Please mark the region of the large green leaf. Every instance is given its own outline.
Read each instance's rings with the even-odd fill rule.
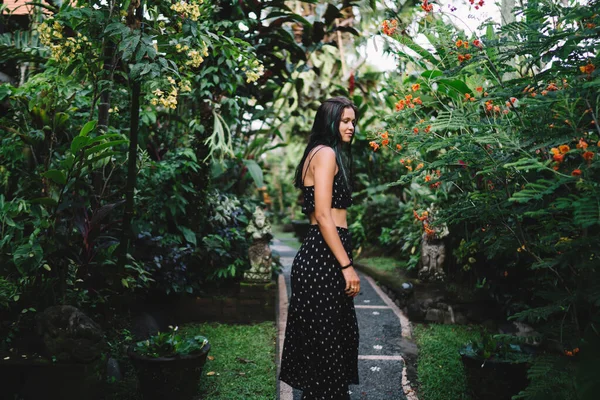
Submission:
[[[51,169],[53,170],[49,170],[42,174],[42,176],[46,177],[55,182],[55,183],[62,184],[62,185],[66,184],[66,175],[62,171],[55,169]]]
[[[244,163],[254,181],[254,182],[258,188],[260,188],[264,186],[263,172],[261,168],[255,160],[243,160]]]
[[[85,137],[83,136],[88,136],[89,132],[93,130],[96,127],[97,121],[93,120],[88,122],[82,127],[82,128],[79,134],[79,136]]]

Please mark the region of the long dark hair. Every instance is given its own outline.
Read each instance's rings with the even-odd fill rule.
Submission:
[[[308,155],[316,146],[323,145],[329,146],[334,150],[339,171],[348,190],[351,191],[352,187],[352,173],[351,169],[352,161],[351,145],[345,146],[347,148],[346,155],[342,150],[345,143],[341,141],[341,136],[339,130],[342,114],[346,108],[353,108],[357,119],[358,117],[358,111],[356,106],[348,99],[344,97],[334,97],[323,102],[318,109],[316,114],[308,144],[301,160],[296,169],[294,181],[294,185],[301,189],[303,185],[303,169],[305,161]]]

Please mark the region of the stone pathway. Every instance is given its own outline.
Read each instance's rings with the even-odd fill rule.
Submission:
[[[361,283],[361,293],[354,298],[360,333],[359,352],[359,375],[360,385],[350,385],[351,400],[417,400],[406,379],[406,372],[403,355],[404,346],[410,346],[404,338],[410,337],[408,321],[401,311],[379,288],[371,278],[359,272]],[[284,336],[288,302],[291,294],[290,281],[291,266],[296,251],[278,239],[274,239],[271,248],[280,254],[284,272],[279,277],[278,322],[278,337],[277,362],[279,367]],[[301,391],[293,389],[279,380],[278,395],[280,400],[301,400]]]

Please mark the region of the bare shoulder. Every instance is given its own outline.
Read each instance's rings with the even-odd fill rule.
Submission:
[[[336,158],[335,151],[330,147],[325,145],[321,145],[315,147],[311,152],[313,155],[316,162],[321,163],[326,163],[335,162]]]

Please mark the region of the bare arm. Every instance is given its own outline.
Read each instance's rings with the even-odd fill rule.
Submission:
[[[341,241],[331,211],[331,207],[333,184],[336,168],[336,161],[333,149],[326,147],[319,151],[315,156],[311,166],[314,179],[315,197],[315,217],[320,230],[324,239],[340,266],[345,266],[352,263]],[[356,296],[360,289],[360,281],[353,267],[349,267],[342,270],[346,283],[346,293],[352,296]]]
[[[336,162],[334,150],[326,146],[316,154],[313,161],[310,166],[312,170],[314,179],[315,205],[315,216],[320,230],[328,246],[341,266],[349,265],[350,261],[341,241],[331,212],[332,192],[334,176],[336,171]]]

